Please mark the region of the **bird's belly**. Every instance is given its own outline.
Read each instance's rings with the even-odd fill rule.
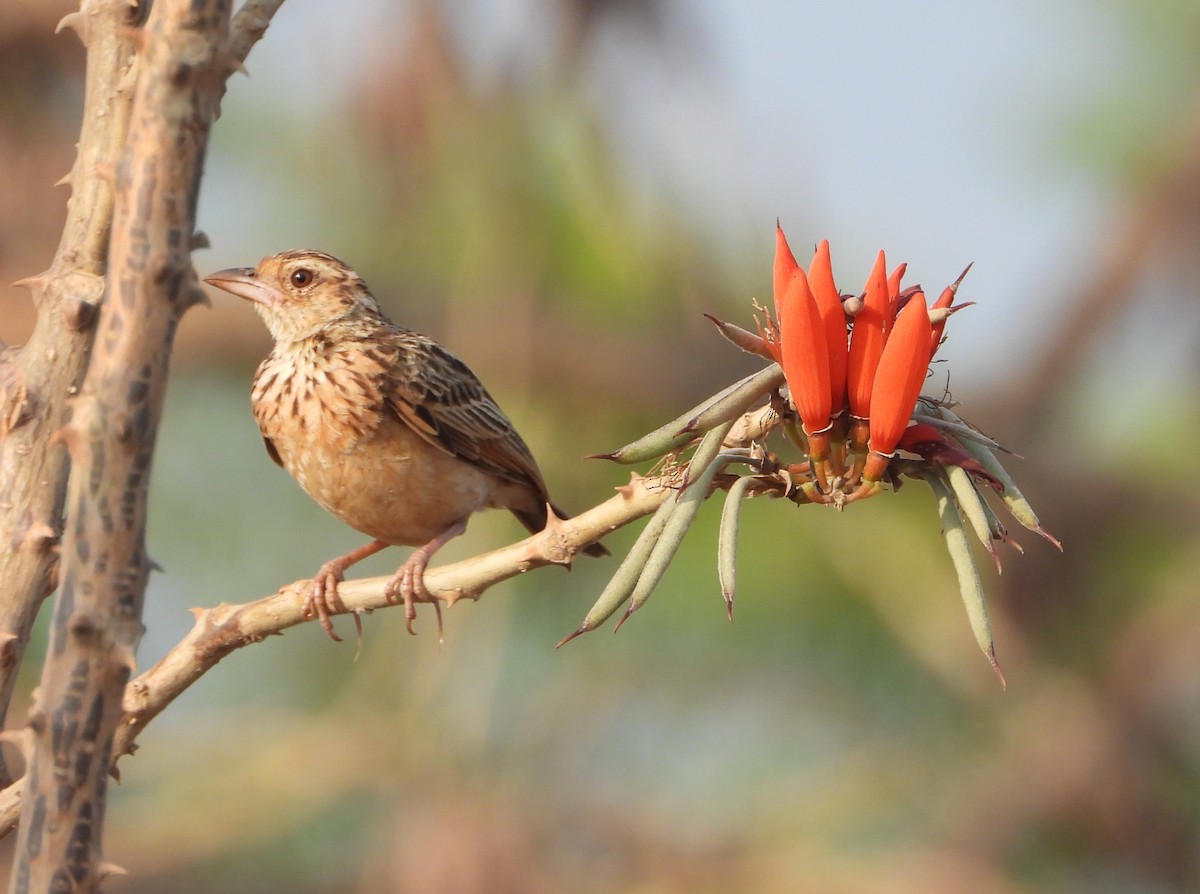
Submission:
[[[292,442],[292,450],[276,441],[285,468],[318,503],[346,524],[371,537],[396,545],[422,545],[478,510],[494,505],[493,495],[502,482],[482,470],[429,445],[401,423],[389,420],[381,429],[347,443],[328,443],[321,440],[284,439]]]

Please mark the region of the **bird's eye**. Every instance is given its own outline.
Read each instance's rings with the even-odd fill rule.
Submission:
[[[312,271],[306,268],[300,268],[292,272],[290,279],[292,284],[297,287],[304,287],[314,282],[315,276]]]

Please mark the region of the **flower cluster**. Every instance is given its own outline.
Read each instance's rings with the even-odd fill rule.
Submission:
[[[807,271],[797,263],[781,228],[777,226],[774,268],[775,321],[768,318],[762,332],[769,354],[781,365],[800,424],[786,429],[809,458],[804,492],[811,502],[845,504],[882,491],[891,461],[903,442],[932,358],[940,342],[946,318],[966,305],[951,304],[963,277],[945,289],[931,307],[920,287],[901,288],[906,265],[901,264],[888,273],[884,251],[880,251],[861,296],[843,296],[835,285],[828,242],[819,243]]]
[[[999,459],[1010,451],[960,417],[949,400],[923,397],[920,393],[949,316],[968,304],[953,304],[966,270],[930,304],[920,286],[902,287],[905,264],[889,270],[881,250],[861,295],[842,295],[834,282],[828,242],[820,242],[807,269],[799,265],[778,225],[774,266],[774,316],[765,311],[757,334],[707,314],[724,336],[738,347],[774,362],[717,393],[670,422],[615,451],[595,456],[627,464],[659,459],[653,482],[667,494],[579,628],[562,642],[598,627],[622,605],[628,606],[617,627],[648,600],[696,518],[702,503],[717,491],[726,491],[717,542],[717,576],[730,618],[736,589],[736,554],[741,506],[750,497],[784,498],[796,504],[844,505],[876,494],[906,478],[924,482],[931,490],[972,632],[1000,679],[983,589],[967,533],[973,534],[999,571],[998,543],[1020,550],[997,511],[1002,506],[1011,518],[1060,549]],[[777,428],[806,454],[801,463],[786,462],[767,449],[767,440]]]

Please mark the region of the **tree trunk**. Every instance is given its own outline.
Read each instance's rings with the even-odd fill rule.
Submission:
[[[209,128],[233,60],[226,43],[230,0],[164,0],[153,6],[145,28],[125,33],[140,49],[128,140],[113,173],[115,200],[106,285],[91,361],[78,396],[69,403],[70,420],[61,432],[73,465],[67,497],[67,527],[63,542],[61,579],[38,697],[28,720],[32,749],[12,883],[13,891],[94,891],[111,868],[102,862],[101,837],[112,745],[142,628],[141,611],[149,565],[144,548],[147,488],[175,330],[184,311],[201,298],[190,263],[197,195]]]

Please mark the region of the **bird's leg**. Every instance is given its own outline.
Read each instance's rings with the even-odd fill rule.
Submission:
[[[433,601],[437,615],[440,641],[443,629],[440,602],[429,594],[424,583],[424,574],[427,566],[434,554],[448,542],[465,531],[466,521],[459,521],[413,552],[397,570],[385,588],[385,595],[392,604],[402,601],[405,606],[408,633],[414,634],[413,626],[416,616],[414,601]]]
[[[307,619],[317,617],[327,634],[336,641],[343,641],[334,631],[331,619],[331,609],[336,610],[332,600],[338,596],[337,587],[344,579],[344,573],[349,567],[389,546],[385,541],[376,540],[323,564],[313,578],[311,588],[303,603],[302,616]],[[356,624],[361,624],[356,614]]]

